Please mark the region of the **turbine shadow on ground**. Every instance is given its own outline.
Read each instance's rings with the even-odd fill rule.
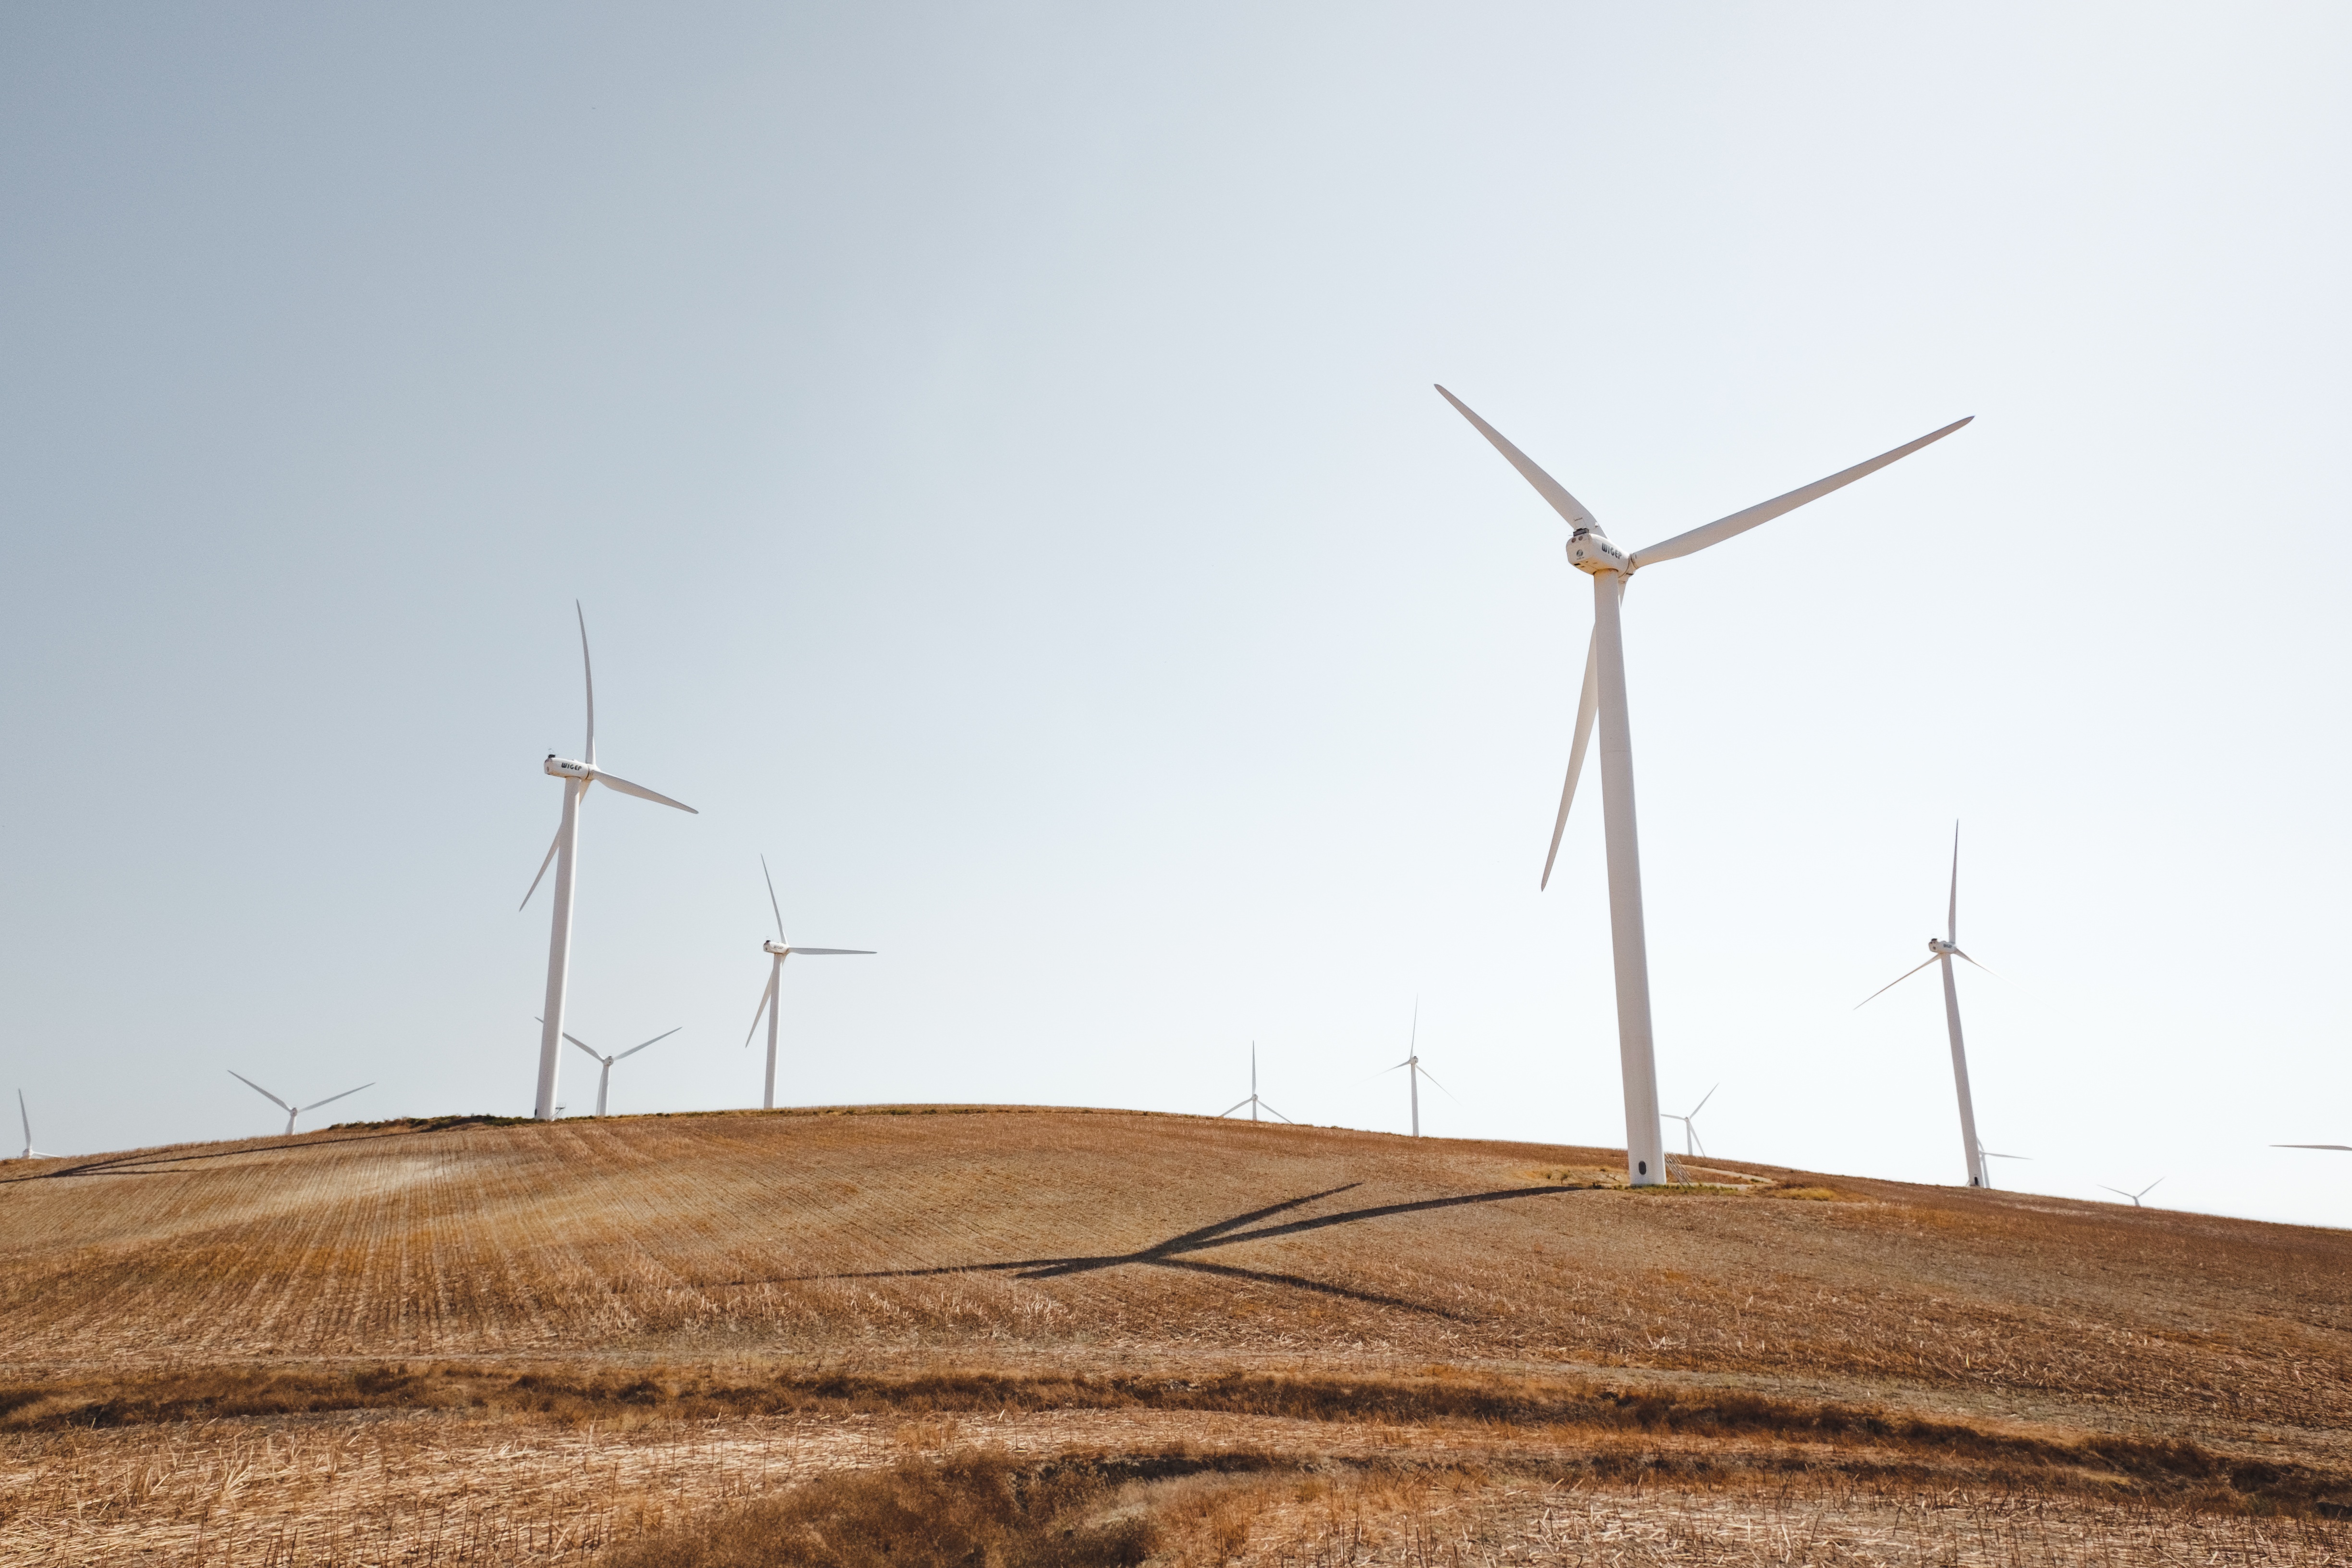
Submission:
[[[1076,1257],[1038,1258],[916,1268],[789,1277],[790,1282],[919,1278],[996,1271],[1023,1279],[1054,1279],[1125,1266],[1169,1268],[1277,1285],[1449,1319],[1455,1315],[1429,1305],[1293,1275],[1192,1259],[1179,1255],[1253,1241],[1271,1239],[1389,1216],[1592,1189],[1554,1184],[1508,1189],[1371,1206],[1250,1229],[1239,1228],[1351,1190],[1360,1184],[1353,1183],[1290,1199],[1185,1232],[1134,1252]],[[737,1279],[705,1288],[729,1288],[785,1281]]]

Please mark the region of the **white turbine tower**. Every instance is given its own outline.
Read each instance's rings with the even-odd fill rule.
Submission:
[[[607,1113],[608,1090],[611,1069],[614,1064],[678,1032],[678,1027],[673,1029],[614,1056],[604,1056],[567,1031],[564,1038],[602,1064],[595,1111],[595,1117],[604,1118]]]
[[[1237,1102],[1223,1112],[1219,1113],[1219,1119],[1231,1115],[1244,1106],[1250,1108],[1254,1123],[1260,1120],[1258,1112],[1261,1109],[1289,1124],[1291,1120],[1261,1100],[1257,1092],[1257,1079],[1255,1041],[1251,1047],[1251,1093],[1245,1100]]]
[[[1952,959],[1958,957],[1983,970],[1982,965],[1957,947],[1957,866],[1959,826],[1956,821],[1947,938],[1928,938],[1930,958],[1857,1004],[1856,1010],[1930,965],[1941,963],[1946,1012],[1969,1183],[1970,1186],[1990,1188],[1988,1157],[2022,1158],[1988,1153],[1978,1140]]]
[[[1379,1077],[1401,1068],[1407,1069],[1410,1088],[1411,1121],[1412,1136],[1420,1137],[1418,1108],[1418,1081],[1424,1078],[1451,1097],[1451,1093],[1421,1066],[1417,1052],[1417,1019],[1418,1005],[1416,997],[1408,1058],[1387,1069],[1382,1069]]]
[[[1696,1140],[1695,1128],[1696,1117],[1719,1088],[1719,1084],[1710,1089],[1690,1113],[1683,1116],[1666,1112],[1663,1120],[1677,1120],[1685,1121],[1686,1139],[1685,1157],[1691,1157],[1695,1144],[1698,1154],[1705,1154],[1703,1141]]]
[[[25,1142],[21,1158],[27,1159],[58,1157],[37,1151],[34,1146],[29,1126],[29,1115],[21,1088],[18,1092],[20,1106],[20,1121],[23,1126]]]
[[[563,1016],[566,1000],[581,810],[590,785],[599,782],[616,791],[696,815],[694,808],[596,768],[593,683],[583,613],[575,600],[575,614],[579,620],[587,699],[585,762],[562,759],[551,752],[542,763],[545,773],[566,780],[562,814],[555,837],[520,907],[526,907],[552,860],[557,866],[541,1043],[533,1113],[539,1120],[551,1120],[555,1114]]]
[[[841,950],[793,945],[787,941],[771,877],[762,855],[761,862],[779,933],[775,941],[763,942],[763,950],[772,957],[771,976],[744,1042],[746,1047],[757,1032],[763,1013],[768,1022],[767,1053],[762,1105],[762,1110],[774,1110],[778,1045],[781,972],[786,959],[791,956],[874,955],[874,950]]]
[[[296,1119],[300,1114],[356,1093],[369,1087],[373,1087],[373,1082],[359,1087],[298,1108],[272,1094],[232,1069],[225,1069],[257,1092],[288,1112],[288,1121],[284,1135],[290,1136],[294,1132]]]
[[[2165,1178],[2161,1177],[2136,1193],[2102,1184],[2102,1189],[2116,1194],[2128,1199],[2136,1208],[2144,1206],[2142,1201],[2146,1195],[2149,1192]]]
[[[1593,577],[1595,616],[1563,793],[1541,884],[1547,887],[1597,712],[1601,732],[1601,770],[1622,1076],[1627,1128],[1629,1179],[1636,1186],[1664,1182],[1663,1131],[1657,1094],[1620,605],[1625,584],[1638,569],[1701,551],[1836,490],[1962,427],[1967,418],[1828,478],[1629,554],[1610,541],[1587,508],[1443,385],[1437,388],[1572,527],[1566,552],[1570,564]]]

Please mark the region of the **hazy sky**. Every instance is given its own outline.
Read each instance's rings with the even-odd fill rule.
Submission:
[[[1266,1100],[1297,1119],[1402,1129],[1404,1045],[1417,995],[1433,1133],[1622,1143],[1597,794],[1579,805],[1549,892],[1537,892],[1591,611],[1547,507],[1430,389],[1441,379],[1549,468],[1629,547],[1652,542],[1973,414],[1961,434],[1759,532],[1642,575],[1625,608],[1663,1095],[1724,1155],[1934,1182],[1961,1179],[1948,1055],[1931,973],[1855,1012],[1940,926],[1952,823],[1963,819],[1961,942],[2004,977],[1962,980],[1982,1133],[2014,1185],[2088,1197],[2105,1182],[2197,1209],[2352,1222],[2352,1155],[2273,1152],[2274,1141],[2352,1142],[2344,680],[2352,21],[2335,5],[605,6],[12,6],[0,18],[0,1057],[51,1151],[272,1131],[282,1119],[226,1069],[305,1100],[377,1079],[320,1118],[529,1110],[547,935],[546,893],[517,913],[562,799],[539,759],[582,743],[575,596],[594,640],[604,764],[701,808],[694,818],[600,791],[585,817],[572,1023],[605,1050],[684,1026],[614,1071],[616,1111],[757,1104],[766,853],[796,941],[883,951],[787,969],[781,1096],[793,1102],[991,1100],[1215,1110],[1243,1095],[1254,1037]],[[570,1053],[562,1099],[593,1105],[593,1066]]]

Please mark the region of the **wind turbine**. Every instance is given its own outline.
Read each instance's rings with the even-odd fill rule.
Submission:
[[[1988,1161],[1995,1158],[2030,1163],[2032,1158],[1982,1149],[1979,1145],[1979,1152],[1982,1158]],[[1990,1189],[1992,1185],[1990,1180],[1990,1165],[1984,1167],[1985,1176],[1984,1187]]]
[[[1928,966],[1940,963],[1948,1033],[1969,1186],[1991,1187],[1985,1152],[1977,1136],[1952,959],[1958,957],[1981,969],[1985,967],[1957,947],[1957,872],[1958,825],[1956,821],[1947,938],[1928,938],[1929,959],[1858,1003],[1856,1010]]]
[[[610,1073],[614,1063],[680,1031],[674,1028],[614,1056],[603,1056],[574,1036],[566,1032],[564,1038],[602,1064],[595,1114],[599,1118],[605,1117]]]
[[[299,1108],[278,1098],[232,1069],[224,1069],[288,1112],[288,1121],[284,1135],[293,1135],[297,1117],[300,1114],[356,1093],[368,1087],[373,1087],[373,1082],[359,1087]]]
[[[1382,1072],[1380,1076],[1402,1068],[1408,1069],[1410,1090],[1412,1136],[1420,1137],[1418,1109],[1418,1080],[1424,1078],[1452,1097],[1450,1092],[1421,1066],[1417,1054],[1417,1023],[1418,1003],[1416,997],[1408,1058]]]
[[[581,809],[591,784],[601,783],[612,789],[695,815],[694,808],[596,768],[592,668],[583,611],[575,600],[575,614],[579,620],[587,699],[587,729],[584,762],[566,760],[550,752],[543,763],[544,773],[566,781],[562,813],[555,837],[520,907],[526,907],[551,861],[557,866],[541,1052],[533,1113],[538,1120],[553,1120],[567,985]]]
[[[1821,480],[1630,554],[1610,541],[1589,510],[1552,478],[1441,384],[1437,388],[1572,527],[1566,549],[1570,564],[1593,578],[1595,616],[1563,793],[1540,885],[1548,886],[1597,712],[1601,732],[1601,770],[1622,1076],[1627,1127],[1629,1180],[1637,1186],[1664,1182],[1663,1132],[1657,1093],[1620,605],[1624,586],[1637,569],[1702,551],[1830,493],[1941,438],[1969,422],[1967,418]]]
[[[2147,1186],[2135,1193],[2103,1185],[2103,1189],[2126,1197],[2132,1202],[2136,1208],[2143,1206],[2142,1198],[2165,1178],[2160,1177]]]
[[[772,880],[762,855],[761,862],[777,926],[777,940],[763,942],[762,949],[772,956],[772,974],[743,1045],[747,1046],[756,1033],[763,1012],[768,1021],[767,1056],[762,1102],[762,1110],[773,1110],[778,1047],[781,972],[785,960],[791,956],[874,955],[874,950],[841,950],[792,945],[785,936],[779,906],[772,888]]]
[[[58,1157],[39,1152],[34,1147],[29,1128],[29,1115],[21,1088],[18,1091],[20,1106],[20,1120],[24,1128],[25,1144],[21,1158],[27,1159]]]
[[[1244,1100],[1237,1102],[1223,1112],[1219,1113],[1219,1119],[1229,1115],[1247,1105],[1252,1110],[1252,1120],[1255,1123],[1260,1119],[1258,1113],[1261,1109],[1289,1123],[1291,1120],[1263,1101],[1258,1096],[1255,1041],[1251,1047],[1251,1093]]]
[[[1705,1154],[1703,1141],[1696,1140],[1695,1119],[1720,1086],[1719,1084],[1710,1089],[1693,1111],[1685,1115],[1664,1114],[1664,1120],[1679,1120],[1685,1121],[1686,1136],[1685,1157],[1691,1157],[1695,1142],[1698,1154]]]

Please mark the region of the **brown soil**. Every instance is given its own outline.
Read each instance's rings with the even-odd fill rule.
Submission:
[[[2341,1561],[2352,1474],[2352,1237],[2344,1233],[1719,1163],[1691,1190],[1624,1190],[1609,1151],[1454,1142],[1111,1112],[911,1108],[906,1111],[349,1126],[300,1136],[0,1168],[0,1562],[583,1562],[654,1544],[816,1476],[974,1448],[1111,1466],[1102,1507],[1155,1520],[1158,1557],[1383,1561],[1384,1551],[1568,1562],[1956,1561]]]

